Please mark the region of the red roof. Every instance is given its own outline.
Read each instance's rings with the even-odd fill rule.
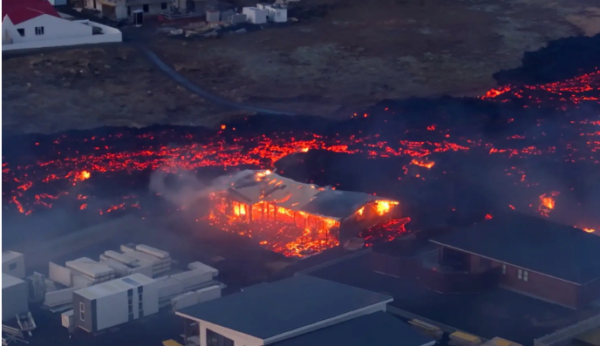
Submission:
[[[60,18],[60,16],[54,7],[46,0],[2,0],[2,18],[9,17],[12,23],[16,25],[45,14]]]

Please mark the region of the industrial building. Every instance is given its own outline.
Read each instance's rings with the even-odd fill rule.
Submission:
[[[272,250],[283,253],[287,256],[302,256],[318,252],[357,237],[360,232],[391,218],[399,202],[363,193],[336,190],[330,187],[320,187],[313,184],[304,184],[264,170],[248,171],[242,175],[226,190],[211,195],[211,206],[209,218],[213,224],[220,228],[235,231],[236,226],[241,228],[236,233],[250,234],[253,238],[263,242]],[[285,232],[280,231],[285,227]]]
[[[579,229],[536,217],[515,213],[510,213],[487,221],[433,238],[429,240],[439,246],[439,262],[441,266],[474,274],[494,272],[500,286],[526,295],[571,308],[581,308],[600,298],[600,237],[583,231]]]
[[[141,274],[132,275],[78,290],[73,293],[73,325],[90,333],[97,332],[157,313],[159,309],[158,300],[158,286],[156,280]]]
[[[344,345],[348,346],[373,344],[383,346],[400,344],[410,346],[432,345],[435,341],[420,334],[403,322],[386,313],[386,305],[394,299],[389,296],[313,277],[301,275],[271,283],[263,283],[242,290],[242,292],[179,310],[175,313],[190,322],[195,323],[193,328],[186,322],[185,343],[206,346],[220,345],[227,346],[240,345],[253,346],[274,344],[286,346],[307,345]]]

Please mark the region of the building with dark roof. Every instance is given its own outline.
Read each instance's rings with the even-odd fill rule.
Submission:
[[[301,275],[271,283],[264,283],[246,289],[239,293],[179,310],[175,314],[196,322],[199,327],[196,336],[189,337],[187,342],[191,341],[203,346],[229,346],[238,345],[253,346],[273,344],[290,346],[303,344],[317,345],[329,343],[333,340],[348,340],[347,334],[356,333],[353,337],[359,340],[374,338],[374,331],[368,329],[378,324],[378,332],[395,338],[415,340],[410,345],[418,346],[427,344],[432,340],[416,336],[417,332],[410,329],[402,329],[403,322],[385,314],[387,304],[393,300],[390,296],[309,276]],[[356,324],[364,324],[365,328],[358,328]]]
[[[500,272],[499,284],[503,287],[568,307],[575,308],[585,306],[600,297],[600,237],[585,232],[579,229],[536,217],[515,213],[499,217],[434,238],[430,241],[441,246],[440,263],[461,268],[471,273],[483,272],[492,268],[499,268]]]

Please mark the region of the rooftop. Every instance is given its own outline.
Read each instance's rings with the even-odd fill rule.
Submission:
[[[333,345],[356,346],[372,345],[383,346],[396,346],[400,344],[403,346],[419,346],[434,342],[434,340],[425,336],[397,318],[385,312],[378,312],[363,316],[338,324],[273,344],[276,346],[329,346]]]
[[[155,280],[148,277],[142,274],[133,274],[128,276],[121,278],[105,282],[92,286],[80,289],[74,292],[75,293],[89,300],[91,300],[106,296],[119,292],[128,291],[126,290],[154,282]]]
[[[270,203],[275,203],[279,206],[290,210],[301,211],[338,220],[343,219],[351,215],[367,203],[382,199],[365,193],[334,190],[329,187],[322,187],[312,184],[304,184],[268,171],[250,171],[245,175],[236,181],[230,191],[237,196],[242,198],[246,203],[253,204],[263,201]]]
[[[509,213],[475,225],[457,230],[432,239],[433,243],[453,248],[510,264],[560,279],[578,284],[584,284],[600,277],[600,237],[583,231],[579,229],[536,217],[517,213]]]
[[[60,18],[60,16],[54,7],[46,0],[2,0],[2,15],[3,21],[6,16],[10,17],[11,22],[16,25],[37,17],[44,15],[48,15]]]
[[[23,256],[22,254],[17,252],[11,251],[4,251],[2,254],[2,259],[3,263],[6,262],[11,261],[15,259]]]
[[[24,281],[18,278],[12,276],[8,274],[3,273],[2,278],[2,287],[3,289],[17,285],[21,283],[24,283]]]
[[[387,311],[392,313],[400,309],[429,320],[437,322],[488,339],[498,336],[525,346],[532,346],[535,339],[600,313],[600,308],[588,307],[578,310],[574,310],[517,293],[499,288],[475,295],[463,295],[441,294],[428,289],[415,280],[408,278],[397,278],[373,272],[369,266],[370,256],[366,255],[338,263],[311,273],[318,277],[393,296],[395,300],[388,306]]]
[[[301,275],[279,281],[254,286],[242,292],[180,310],[177,314],[191,318],[205,321],[262,339],[265,339],[366,307],[391,301],[391,297],[381,294],[314,277]]]

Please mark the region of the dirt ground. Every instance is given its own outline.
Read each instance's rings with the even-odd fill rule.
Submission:
[[[73,129],[85,129],[103,126],[130,126],[137,127],[161,124],[198,125],[197,119],[202,119],[202,124],[210,123],[212,119],[217,121],[226,110],[196,96],[180,87],[152,65],[133,48],[126,46],[104,46],[95,48],[62,50],[12,58],[3,61],[2,121],[4,133],[23,133],[34,132],[49,133]]]
[[[386,98],[429,97],[441,95],[478,95],[497,85],[491,75],[499,70],[519,67],[524,52],[537,50],[552,40],[581,34],[592,35],[600,32],[600,8],[595,0],[371,0],[303,0],[291,6],[300,7],[307,16],[280,27],[266,26],[260,31],[226,35],[219,39],[168,37],[152,28],[150,38],[143,41],[177,71],[204,89],[234,101],[277,110],[342,118]],[[124,46],[66,50],[4,60],[3,77],[4,130],[23,132],[49,132],[106,125],[117,126],[145,126],[153,124],[215,125],[232,113],[182,89],[156,69],[131,47]]]

